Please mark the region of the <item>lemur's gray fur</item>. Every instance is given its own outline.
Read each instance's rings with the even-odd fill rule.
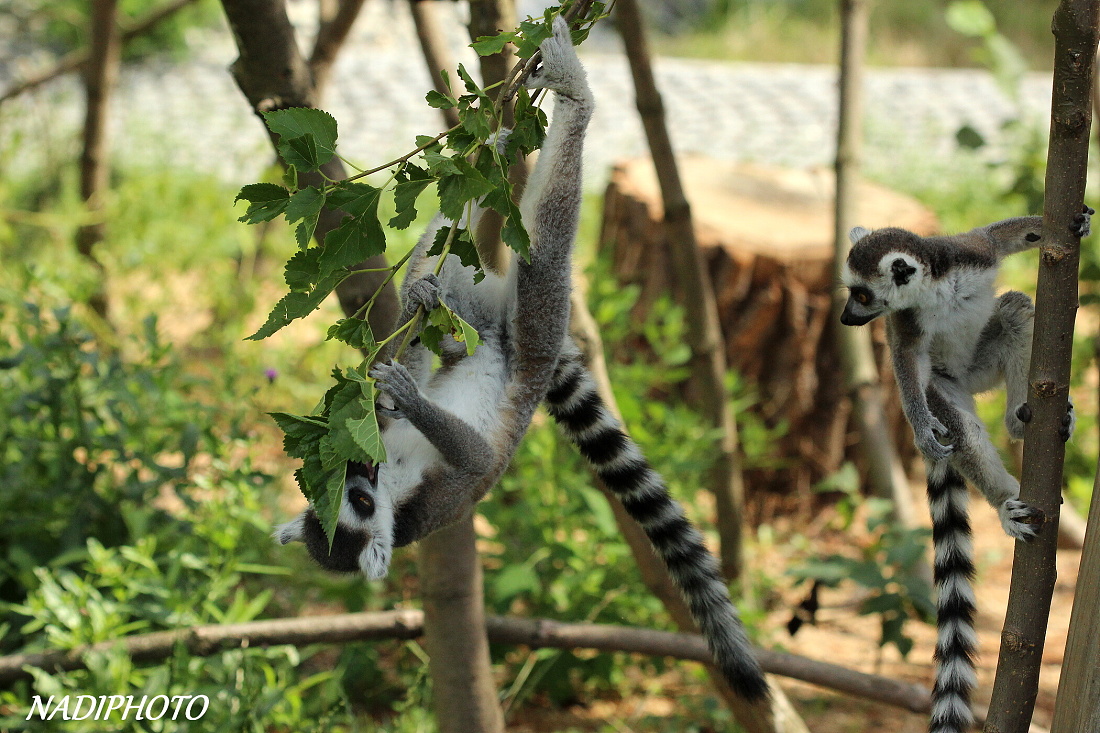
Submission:
[[[603,404],[568,332],[572,245],[576,232],[581,196],[581,147],[594,104],[585,74],[573,48],[567,24],[558,17],[552,37],[541,45],[542,65],[527,82],[556,92],[553,120],[519,208],[531,237],[531,263],[515,260],[504,278],[489,273],[475,286],[472,271],[451,255],[436,278],[430,274],[437,260],[425,256],[439,228],[449,223],[438,216],[416,246],[402,292],[404,310],[399,325],[408,321],[420,306],[430,310],[441,299],[478,330],[483,343],[469,356],[464,345],[445,337],[441,367],[431,371],[431,356],[421,344],[407,350],[400,363],[377,363],[369,373],[394,406],[383,410],[382,433],[388,460],[379,466],[351,463],[332,549],[312,508],[276,530],[280,542],[304,541],[317,562],[332,571],[363,572],[372,579],[385,576],[393,548],[414,542],[468,514],[504,472],[538,405],[545,400],[552,415],[647,534],[683,594],[726,679],[745,698],[753,700],[767,696],[767,685],[733,606],[716,561],[655,472]],[[468,224],[473,228],[481,208],[476,208]]]
[[[972,726],[969,697],[975,681],[973,661],[977,646],[973,627],[974,601],[970,580],[974,571],[964,478],[970,480],[997,511],[1003,528],[1011,537],[1026,541],[1035,536],[1037,511],[1018,500],[1019,483],[1005,468],[975,408],[973,395],[991,389],[1004,380],[1007,397],[1005,423],[1012,439],[1021,439],[1031,412],[1026,403],[1034,308],[1029,296],[1013,290],[996,297],[992,286],[1003,257],[1039,245],[1043,233],[1041,216],[1008,219],[955,236],[922,237],[897,227],[871,231],[856,226],[849,235],[853,245],[842,276],[850,294],[840,320],[844,325],[859,326],[885,315],[892,360],[905,414],[914,431],[916,442],[926,461],[935,553],[934,573],[938,591],[938,665],[930,729],[934,733],[957,733]],[[1070,228],[1077,237],[1087,235],[1092,210],[1086,207]],[[1068,439],[1075,427],[1072,402],[1063,423],[1063,438]]]

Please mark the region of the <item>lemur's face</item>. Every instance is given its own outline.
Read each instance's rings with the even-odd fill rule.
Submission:
[[[861,326],[884,314],[911,307],[917,304],[926,269],[923,263],[908,251],[904,251],[896,246],[903,243],[896,241],[900,234],[915,236],[901,230],[887,229],[872,233],[860,227],[855,227],[849,235],[853,245],[842,274],[843,283],[850,291],[841,319],[842,325]]]
[[[331,547],[312,505],[295,519],[276,528],[275,536],[282,545],[296,540],[304,542],[314,560],[327,570],[345,573],[362,572],[371,580],[381,579],[387,574],[393,547],[394,510],[389,492],[378,489],[378,465],[349,462],[339,516]]]

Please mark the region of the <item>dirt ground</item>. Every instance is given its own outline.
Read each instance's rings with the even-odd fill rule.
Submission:
[[[803,627],[793,639],[785,631],[791,607],[801,599],[796,593],[770,613],[764,626],[771,631],[772,645],[781,645],[786,651],[862,671],[932,687],[933,674],[932,658],[936,636],[933,626],[912,621],[905,628],[916,644],[905,660],[892,645],[882,650],[878,645],[880,629],[877,617],[860,616],[856,611],[852,586],[822,590],[816,625]],[[564,710],[528,704],[509,721],[509,730],[537,733],[567,730],[639,730],[682,730],[687,720],[683,711],[674,709],[688,696],[710,694],[703,685],[682,684],[686,675],[672,673],[663,694],[630,696],[616,701],[599,700]],[[995,512],[972,491],[971,510],[978,575],[974,583],[978,607],[977,628],[980,641],[979,682],[974,697],[975,706],[989,704],[1011,576],[1013,543],[1002,531]],[[860,700],[790,679],[776,678],[812,733],[858,733],[887,730],[891,733],[922,733],[927,730],[927,717],[881,704]],[[1053,599],[1033,724],[1048,729],[1052,717],[1081,552],[1074,550],[1058,550],[1058,578]],[[699,705],[700,716],[690,723],[690,730],[707,731],[723,729],[708,722],[705,705]],[[823,555],[839,551],[840,537],[822,537],[813,544]],[[787,561],[776,552],[773,557],[758,555],[754,561],[765,567],[780,567]],[[914,493],[924,507],[923,486],[914,486]],[[658,721],[667,716],[669,727],[663,729]]]

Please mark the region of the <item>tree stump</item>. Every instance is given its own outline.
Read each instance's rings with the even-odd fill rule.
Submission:
[[[767,426],[787,425],[768,466],[748,466],[745,484],[755,495],[751,510],[756,521],[793,508],[811,509],[811,487],[850,459],[862,467],[833,331],[831,296],[838,284],[832,275],[834,175],[830,170],[793,170],[689,158],[681,160],[681,172],[692,206],[697,235],[714,288],[728,361],[755,389],[760,399],[754,410]],[[667,243],[663,231],[661,198],[650,159],[636,159],[616,165],[606,191],[600,247],[610,254],[616,276],[642,288],[633,316],[642,319],[657,297],[669,293],[678,300]],[[938,230],[935,216],[913,199],[868,182],[858,188],[857,222],[866,227],[900,226],[926,236]],[[907,464],[917,454],[897,398],[881,323],[875,323],[873,333],[880,374],[889,397],[887,408],[899,453]]]

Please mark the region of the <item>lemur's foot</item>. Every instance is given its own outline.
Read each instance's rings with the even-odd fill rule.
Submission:
[[[1091,207],[1084,205],[1082,213],[1076,215],[1070,226],[1070,230],[1073,235],[1077,237],[1084,237],[1090,235],[1090,228],[1091,216],[1096,212]]]
[[[580,101],[587,101],[591,99],[591,95],[584,70],[575,51],[567,21],[560,15],[554,18],[552,36],[540,43],[541,61],[525,82],[532,89],[547,88],[565,97]]]
[[[1042,525],[1043,515],[1041,511],[1018,500],[1006,500],[998,509],[998,513],[1003,529],[1010,537],[1027,542],[1036,537]]]
[[[392,360],[388,362],[374,364],[368,374],[374,379],[379,390],[391,398],[395,404],[395,409],[379,408],[381,413],[394,419],[400,419],[405,417],[407,412],[421,397],[418,387],[414,379],[405,366]]]
[[[411,283],[406,290],[406,296],[414,306],[421,306],[428,312],[438,305],[441,283],[435,274],[429,274]]]
[[[1033,416],[1032,410],[1026,402],[1019,405],[1012,416],[1006,415],[1006,425],[1013,439],[1023,439],[1023,425],[1030,422]],[[1067,410],[1060,423],[1059,433],[1063,441],[1068,441],[1074,433],[1076,424],[1076,416],[1073,402],[1071,397],[1067,403]]]

